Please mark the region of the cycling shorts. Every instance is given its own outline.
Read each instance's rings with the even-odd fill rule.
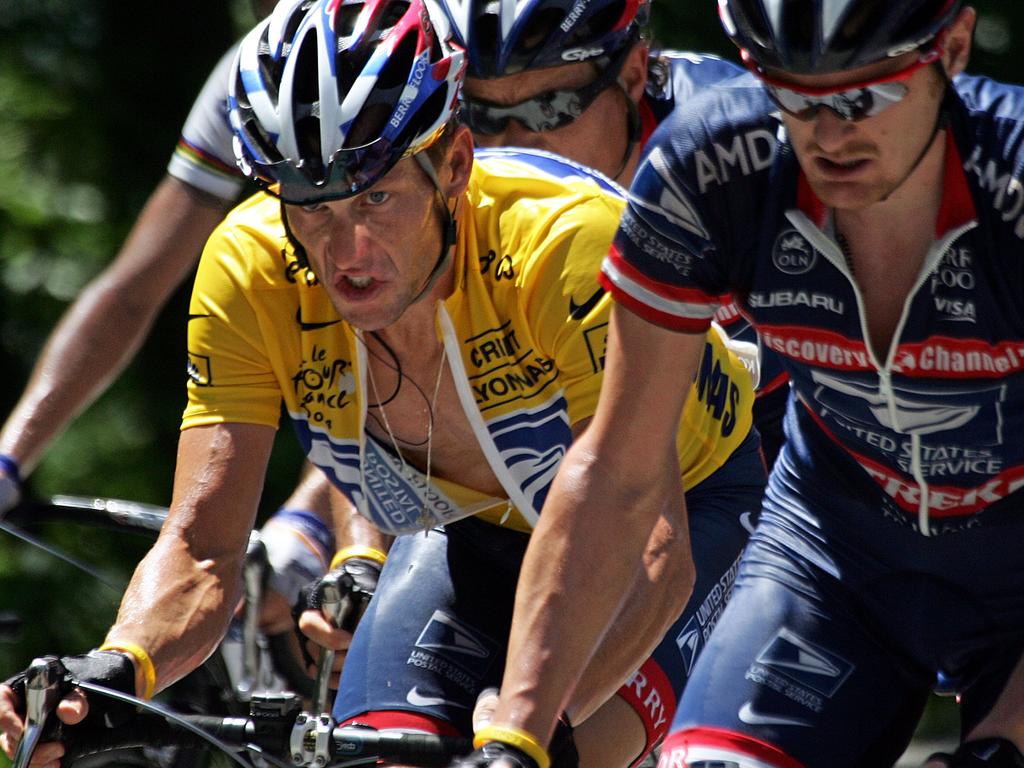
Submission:
[[[376,593],[355,634],[344,667],[333,715],[341,722],[378,712],[414,713],[450,725],[459,733],[472,734],[471,716],[479,691],[501,683],[520,564],[530,537],[470,517],[442,528],[399,537],[391,548]],[[695,591],[684,611],[650,659],[620,692],[646,724],[650,747],[667,731],[685,680],[730,591],[739,558],[760,505],[764,484],[764,466],[754,431],[718,471],[687,493],[688,518],[697,574]],[[365,722],[385,722],[368,716]]]
[[[663,765],[733,760],[739,766],[869,766],[893,764],[906,747],[939,670],[962,680],[962,718],[966,733],[990,708],[1024,649],[1024,497],[1020,493],[938,535],[923,537],[896,515],[883,513],[875,494],[869,504],[855,478],[836,474],[806,482],[797,476],[786,445],[773,471],[759,525],[742,559],[733,596],[691,678],[662,753]]]

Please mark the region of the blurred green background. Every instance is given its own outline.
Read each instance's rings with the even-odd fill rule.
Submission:
[[[0,416],[7,417],[45,340],[69,301],[112,257],[162,173],[193,98],[219,55],[255,21],[248,0],[184,0],[142,8],[117,0],[0,0],[0,372]],[[73,493],[123,497],[164,504],[169,498],[178,424],[184,400],[186,286],[172,300],[130,369],[57,443],[31,480],[35,494]],[[115,595],[65,566],[0,534],[0,609],[20,612],[27,622],[16,642],[0,643],[0,678],[22,667],[34,651],[80,651],[98,642],[116,607]],[[1024,3],[980,0],[974,4],[980,15],[971,70],[1014,82],[1024,79],[1021,61],[1012,55],[1024,30]],[[655,40],[665,46],[736,56],[718,27],[714,0],[653,0]],[[110,570],[127,575],[141,548],[103,535],[84,538],[80,531],[60,530],[49,534]],[[272,463],[263,514],[273,509],[291,490],[300,460],[288,430],[284,430]]]

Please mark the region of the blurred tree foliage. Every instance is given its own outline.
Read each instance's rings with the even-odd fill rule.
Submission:
[[[163,171],[194,97],[215,62],[252,20],[246,0],[180,0],[159,11],[141,13],[116,0],[0,0],[0,241],[0,414],[7,418],[50,331],[73,297],[113,256]],[[179,421],[184,403],[185,319],[190,286],[186,284],[172,299],[128,372],[57,441],[31,480],[34,492],[106,495],[166,504],[169,500]],[[39,650],[80,650],[98,642],[115,611],[119,596],[50,557],[0,535],[0,611],[13,610],[28,619],[21,643],[0,646],[0,678]],[[112,540],[109,534],[67,529],[47,533],[57,543],[125,579],[144,548],[140,542]],[[276,471],[268,483],[268,505],[279,503],[294,484],[298,463],[295,449],[275,454]]]
[[[69,301],[112,257],[163,171],[191,102],[216,59],[253,20],[249,0],[184,0],[140,10],[117,0],[0,0],[0,371],[0,417],[9,413],[45,340]],[[169,498],[178,424],[184,401],[184,338],[188,285],[174,297],[129,371],[60,438],[32,479],[35,492],[110,495],[166,504]],[[116,597],[42,554],[0,539],[0,611],[14,609],[31,619],[22,644],[0,646],[0,677],[22,665],[30,652],[80,650],[98,641],[116,606]],[[658,45],[713,52],[735,59],[735,51],[720,32],[713,0],[653,0],[653,30]],[[1011,81],[1021,81],[1021,63],[1010,55],[1024,27],[1024,4],[981,0],[973,70]],[[62,546],[78,545],[98,563],[126,574],[140,549],[98,536],[85,538],[77,531],[55,531]],[[294,481],[298,460],[290,435],[282,435],[268,482],[265,513],[284,498]]]

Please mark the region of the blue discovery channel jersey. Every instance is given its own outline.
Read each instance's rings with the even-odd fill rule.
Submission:
[[[746,76],[706,90],[681,107],[653,138],[611,251],[603,266],[602,282],[621,303],[656,324],[687,332],[703,332],[719,307],[734,299],[740,311],[759,329],[764,346],[779,353],[795,387],[796,407],[791,403],[789,458],[796,476],[810,488],[826,467],[857,477],[865,494],[877,493],[885,507],[903,509],[925,534],[943,517],[968,515],[991,506],[1024,486],[1024,184],[1024,89],[979,77],[958,76],[951,101],[943,198],[932,245],[905,304],[889,350],[871,349],[859,290],[833,233],[830,213],[811,191],[788,144],[779,114],[753,76]]]

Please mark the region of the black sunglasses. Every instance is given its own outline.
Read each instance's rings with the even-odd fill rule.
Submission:
[[[331,158],[328,175],[316,182],[303,171],[302,164],[297,165],[285,159],[260,162],[250,158],[248,164],[252,169],[251,176],[259,188],[289,204],[302,205],[351,197],[365,191],[383,177],[403,156],[409,145],[409,140],[396,144],[381,136],[374,141],[362,146],[350,149],[339,149]]]
[[[741,57],[747,66],[762,82],[773,101],[785,112],[800,120],[811,120],[823,106],[845,121],[856,122],[877,115],[903,99],[909,91],[906,81],[920,68],[934,64],[940,60],[944,50],[944,34],[940,33],[931,48],[922,51],[917,59],[906,67],[883,77],[845,84],[839,88],[801,88],[783,80],[772,77],[760,67],[746,51],[741,51]]]
[[[480,99],[473,99],[463,93],[461,99],[464,119],[472,132],[493,136],[506,128],[510,120],[514,119],[530,131],[539,132],[554,130],[570,124],[584,112],[602,92],[615,83],[630,48],[626,45],[621,52],[607,62],[592,82],[578,89],[550,90],[512,105],[502,105]]]

